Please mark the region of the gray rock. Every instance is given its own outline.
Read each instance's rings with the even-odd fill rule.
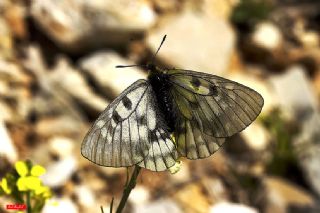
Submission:
[[[91,87],[90,88],[85,79],[77,70],[70,65],[66,58],[62,57],[57,61],[57,63],[53,70],[49,75],[50,80],[56,89],[60,88],[62,90],[60,93],[66,93],[73,98],[74,98],[88,108],[97,112],[99,112],[106,108],[108,104],[107,100],[95,94]]]
[[[140,1],[120,0],[116,1],[110,0],[105,1],[97,0],[88,1],[78,0],[68,0],[64,1],[54,0],[47,0],[39,1],[33,0],[31,3],[31,14],[34,19],[48,36],[52,39],[62,48],[72,51],[77,51],[89,48],[100,47],[101,45],[110,44],[114,45],[121,44],[129,39],[133,34],[143,32],[154,24],[156,15],[147,1]]]
[[[293,144],[297,155],[300,166],[305,173],[308,182],[316,192],[320,195],[320,164],[319,166],[320,159],[319,155],[320,147],[320,137],[319,133],[320,119],[320,113],[318,109],[319,104],[311,85],[305,74],[305,70],[301,67],[295,66],[286,72],[283,76],[275,77],[271,81],[279,98],[281,106],[286,115],[294,121],[301,127],[302,131],[296,138]]]
[[[282,75],[275,76],[271,78],[271,83],[280,105],[283,111],[288,118],[301,122],[317,110],[318,104],[315,94],[312,89],[311,84],[306,75],[306,71],[303,67],[299,66],[293,66]]]
[[[123,58],[117,54],[113,52],[99,52],[81,60],[80,63],[80,67],[93,78],[102,89],[106,95],[111,96],[116,96],[133,83],[137,80],[146,78],[146,74],[140,69],[135,67],[129,68],[115,68],[115,66],[120,65],[126,65],[133,64],[133,62],[128,61]]]
[[[303,123],[301,133],[295,141],[294,145],[301,167],[305,174],[306,178],[308,182],[311,186],[314,191],[320,196],[320,154],[319,156],[320,150],[320,113],[318,112],[312,115],[308,120]]]
[[[54,67],[48,72],[48,68],[45,64],[39,49],[37,46],[29,46],[26,50],[27,57],[22,62],[23,66],[34,74],[38,83],[43,96],[52,96],[48,100],[42,101],[43,105],[46,102],[52,102],[45,108],[58,107],[57,105],[63,106],[63,111],[67,114],[76,118],[82,120],[80,110],[74,103],[74,100],[76,100],[88,109],[97,112],[101,112],[105,108],[108,103],[105,99],[95,94],[92,88],[88,84],[85,79],[76,68],[72,67],[68,59],[64,56],[59,57]],[[39,106],[34,106],[33,101],[31,104],[35,110],[40,111]],[[39,99],[38,104],[42,102]],[[44,100],[44,97],[39,98]],[[55,108],[50,110],[55,111]]]
[[[234,32],[229,24],[224,20],[220,18],[208,16],[189,11],[188,11],[163,21],[165,22],[147,36],[147,44],[154,53],[159,45],[163,36],[167,33],[167,39],[159,53],[158,57],[167,64],[174,67],[212,73],[213,74],[222,75],[228,68],[232,54],[234,53],[235,45],[235,37]]]
[[[171,200],[167,199],[163,199],[165,200],[161,200],[150,203],[145,205],[135,206],[133,213],[146,213],[150,212],[157,213],[168,213],[166,212],[175,213],[182,213],[182,211],[176,203]]]

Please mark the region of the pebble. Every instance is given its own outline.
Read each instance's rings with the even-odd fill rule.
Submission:
[[[35,21],[48,36],[58,45],[65,50],[78,53],[85,50],[97,48],[106,45],[122,45],[130,40],[132,36],[145,31],[151,27],[156,22],[156,15],[148,1],[141,1],[119,0],[118,1],[108,0],[104,1],[98,0],[85,1],[81,0],[67,0],[63,1],[41,0],[43,1],[31,0],[31,15]]]
[[[71,199],[67,198],[52,198],[46,202],[44,207],[42,211],[42,213],[58,213],[56,212],[63,213],[79,213],[78,207],[73,203]]]
[[[4,123],[3,120],[0,119],[0,147],[1,147],[0,151],[0,155],[6,157],[13,165],[18,159],[18,153],[14,144]]]
[[[118,55],[117,53],[109,51],[104,52],[98,52],[80,60],[80,66],[82,70],[91,76],[108,96],[116,96],[137,80],[140,79],[146,79],[146,74],[140,69],[135,67],[129,68],[115,68],[115,66],[120,65],[127,65],[134,64],[134,62],[129,61]]]
[[[47,166],[47,173],[40,177],[43,181],[44,185],[46,185],[50,187],[59,187],[64,185],[69,179],[76,170],[77,168],[77,160],[74,156],[70,155],[56,162],[54,162]]]

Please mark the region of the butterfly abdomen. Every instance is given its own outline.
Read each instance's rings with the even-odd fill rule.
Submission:
[[[171,85],[169,81],[169,76],[163,73],[155,73],[157,74],[152,74],[148,77],[153,90],[155,92],[157,103],[158,106],[165,119],[166,124],[169,128],[168,131],[172,133],[175,129],[176,114],[176,110],[174,104],[173,99],[170,93],[170,89]]]

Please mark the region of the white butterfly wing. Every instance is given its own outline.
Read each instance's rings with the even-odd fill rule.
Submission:
[[[155,171],[161,171],[173,166],[177,156],[177,152],[168,132],[165,124],[162,120],[160,113],[155,100],[153,91],[150,84],[144,80],[138,80],[123,92],[103,111],[87,134],[82,144],[81,151],[83,156],[96,164],[111,167],[122,167],[131,166],[140,163],[139,165],[148,169]],[[156,135],[161,132],[161,138]]]

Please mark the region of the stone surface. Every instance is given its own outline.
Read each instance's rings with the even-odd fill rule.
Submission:
[[[240,133],[243,138],[248,146],[255,151],[262,151],[267,149],[270,144],[271,140],[269,132],[260,124],[256,122],[254,122],[248,127]]]
[[[217,178],[203,178],[202,183],[202,184],[204,187],[204,188],[208,194],[208,199],[210,199],[211,203],[216,203],[229,200],[229,197],[227,189],[221,179]]]
[[[291,206],[309,207],[315,205],[315,200],[310,194],[294,184],[282,179],[274,177],[268,177],[264,179],[263,183],[266,190],[265,197],[266,195],[266,207],[265,212],[270,213],[274,212],[281,213],[286,213],[288,208]]]
[[[54,66],[53,72],[51,72],[49,77],[51,82],[55,88],[59,88],[64,90],[65,92],[88,108],[97,112],[100,112],[104,110],[108,104],[106,100],[99,96],[94,93],[87,83],[82,75],[74,68],[69,63],[66,58],[61,57],[58,60],[55,67]]]
[[[71,199],[67,198],[53,198],[47,201],[42,211],[42,213],[58,213],[56,212],[63,213],[78,213],[79,211],[77,207],[72,201]]]
[[[56,156],[60,158],[65,158],[71,155],[74,151],[74,146],[75,142],[69,138],[63,137],[52,137],[48,142],[50,152]]]
[[[141,205],[145,204],[149,201],[150,197],[150,193],[148,189],[142,186],[136,186],[132,192],[131,192],[129,197],[129,201],[135,205]]]
[[[263,22],[256,25],[256,26],[255,30],[252,35],[252,39],[253,41],[256,45],[271,51],[280,47],[281,46],[283,41],[283,37],[280,30],[276,25],[269,22]]]
[[[169,199],[164,199],[162,200],[155,201],[153,202],[145,205],[137,206],[135,207],[133,212],[136,213],[146,213],[150,212],[155,213],[168,213],[166,212],[175,213],[181,213],[183,212],[180,208],[176,203]]]
[[[47,0],[39,1],[33,0],[31,3],[31,15],[44,32],[62,48],[71,51],[81,51],[84,49],[89,49],[99,47],[102,45],[122,45],[123,42],[127,42],[133,34],[139,33],[143,32],[154,24],[156,17],[154,12],[147,1],[141,0],[137,1],[123,0],[117,1],[109,0],[105,1],[97,0],[88,1],[76,0],[57,1]]]
[[[116,96],[133,83],[137,80],[146,78],[146,74],[140,69],[134,67],[130,68],[115,68],[115,66],[120,65],[125,65],[134,64],[134,63],[123,58],[114,52],[101,52],[95,53],[85,58],[80,61],[80,67],[88,74],[93,78],[105,93],[110,96]]]
[[[299,66],[291,66],[284,74],[275,76],[271,78],[271,83],[273,87],[275,95],[279,101],[280,105],[285,116],[289,118],[300,122],[304,119],[308,117],[313,111],[317,110],[318,104],[314,91],[312,91],[311,84],[306,75],[306,71],[303,67]]]
[[[96,198],[93,192],[88,186],[84,185],[80,185],[75,187],[74,192],[79,204],[86,209],[87,209],[87,212],[91,212],[88,210],[96,208]]]
[[[320,135],[319,131],[320,123],[320,112],[315,112],[310,118],[303,123],[301,132],[294,142],[295,151],[296,151],[299,164],[301,168],[304,172],[306,178],[308,182],[314,191],[320,196],[320,163],[319,165],[320,159],[319,155],[320,151]]]
[[[45,137],[49,137],[58,135],[65,136],[73,136],[77,135],[80,136],[84,136],[85,132],[84,131],[85,126],[80,122],[71,117],[65,116],[56,116],[58,117],[42,119],[37,122],[35,126],[35,132],[40,136]]]
[[[231,213],[235,212],[240,213],[258,213],[258,210],[255,209],[251,207],[241,204],[232,203],[226,202],[221,202],[216,204],[211,207],[209,212],[212,213]]]
[[[63,186],[66,182],[76,170],[77,168],[77,160],[74,156],[70,155],[56,162],[54,162],[46,167],[48,172],[44,174],[41,178],[42,179],[44,184],[49,186],[52,187],[56,187]]]
[[[212,17],[194,12],[186,11],[186,12],[179,14],[165,20],[160,26],[150,33],[147,39],[147,44],[154,53],[159,46],[162,38],[167,33],[167,38],[158,55],[158,59],[160,59],[170,66],[204,72],[219,75],[223,75],[226,70],[228,69],[231,57],[234,52],[235,44],[235,36],[231,27],[225,20],[216,17]],[[190,32],[191,28],[193,33]]]
[[[11,58],[13,55],[13,41],[10,29],[8,25],[5,21],[5,20],[0,17],[0,57],[7,58]]]
[[[2,119],[0,119],[0,148],[1,146],[0,152],[0,156],[3,156],[13,164],[14,162],[18,160],[18,154],[15,146],[4,123]]]
[[[202,192],[201,186],[197,184],[189,184],[181,188],[174,194],[174,198],[183,208],[183,212],[190,213],[192,212],[207,213],[209,209],[209,202],[205,195]],[[192,198],[192,203],[190,199],[190,198]]]

